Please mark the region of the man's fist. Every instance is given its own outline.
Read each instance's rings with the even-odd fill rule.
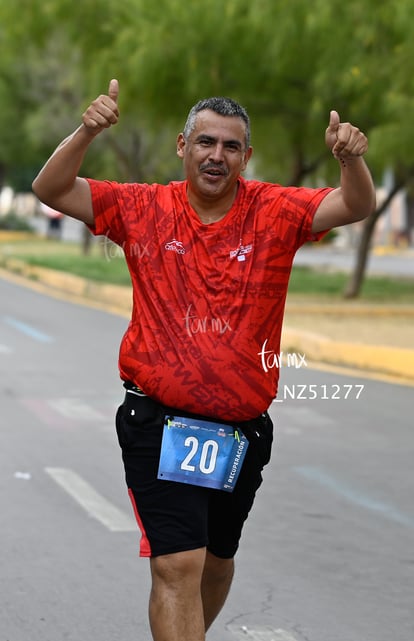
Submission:
[[[89,131],[93,135],[100,133],[103,129],[108,128],[118,122],[119,112],[117,103],[119,91],[119,85],[117,79],[112,79],[109,84],[108,95],[101,95],[93,101],[84,113],[82,117],[83,124]]]
[[[327,146],[332,152],[335,158],[343,158],[353,156],[361,156],[366,153],[368,146],[368,142],[366,136],[356,127],[349,123],[341,123],[339,115],[336,111],[331,111],[329,124],[326,130],[325,138]]]

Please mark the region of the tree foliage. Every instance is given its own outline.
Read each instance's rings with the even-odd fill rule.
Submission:
[[[324,146],[324,133],[332,107],[338,111],[342,119],[358,125],[369,136],[370,148],[367,158],[377,183],[386,169],[392,168],[399,185],[410,186],[414,172],[414,125],[412,117],[414,103],[414,29],[410,0],[363,1],[313,0],[202,0],[190,4],[177,0],[81,0],[22,0],[15,2],[0,1],[0,97],[4,113],[0,126],[0,163],[13,183],[20,170],[22,177],[31,169],[33,174],[58,142],[79,124],[82,111],[95,96],[106,91],[111,77],[120,79],[120,125],[97,139],[88,155],[85,171],[122,180],[166,180],[179,176],[181,169],[174,153],[176,133],[181,130],[188,110],[198,99],[210,95],[229,95],[245,105],[251,116],[255,151],[253,168],[257,176],[278,182],[315,184],[338,179],[338,168]]]
[[[369,134],[374,153],[370,161],[379,177],[389,162],[404,165],[412,156],[414,129],[408,122],[401,132],[401,115],[412,107],[412,25],[409,0],[400,3],[351,0],[347,3],[299,0],[205,0],[189,5],[178,0],[160,0],[155,4],[144,0],[83,0],[82,4],[67,0],[28,0],[10,4],[2,1],[0,7],[1,78],[3,104],[14,113],[21,112],[18,118],[26,149],[41,154],[79,122],[81,113],[92,98],[105,91],[111,76],[120,79],[122,119],[117,135],[121,141],[134,131],[142,149],[153,143],[161,148],[160,139],[181,128],[187,111],[196,100],[207,95],[230,95],[244,104],[251,114],[258,169],[263,176],[297,181],[313,175],[336,175],[336,165],[328,160],[323,137],[331,107],[338,110],[343,119],[353,121]],[[1,134],[9,150],[19,145],[17,138],[13,146],[3,121]],[[153,153],[161,160],[161,153],[156,147]],[[114,150],[117,145],[105,141]]]

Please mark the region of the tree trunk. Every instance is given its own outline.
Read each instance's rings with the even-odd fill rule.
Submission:
[[[6,168],[4,164],[1,161],[0,163],[0,194],[5,184]]]
[[[356,255],[356,261],[354,269],[344,291],[344,297],[350,299],[355,298],[359,295],[364,279],[371,244],[371,240],[377,221],[389,205],[394,197],[405,184],[405,180],[394,185],[393,189],[389,193],[387,197],[380,207],[373,212],[365,221],[362,232]]]
[[[83,229],[82,236],[82,254],[86,256],[90,254],[92,242],[93,235],[85,225]]]
[[[142,141],[141,134],[137,131],[133,130],[130,135],[129,140],[129,149],[125,152],[125,146],[119,142],[112,136],[108,138],[108,144],[111,148],[117,158],[118,164],[126,181],[133,182],[142,182],[143,175],[141,167],[142,165]]]
[[[414,246],[414,193],[408,191],[406,201],[407,211],[406,230],[406,236],[409,247]]]
[[[357,250],[355,267],[347,284],[344,293],[344,298],[355,298],[359,295],[363,282],[367,264],[371,242],[371,238],[377,221],[380,215],[380,211],[376,210],[365,221]]]

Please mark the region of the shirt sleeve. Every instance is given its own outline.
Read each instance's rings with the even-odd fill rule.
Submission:
[[[316,189],[301,187],[288,187],[283,190],[278,220],[279,228],[284,235],[288,245],[296,250],[306,242],[319,240],[328,233],[329,229],[316,233],[312,233],[312,225],[314,217],[320,204],[327,194],[334,189],[330,187]]]
[[[91,193],[94,218],[94,225],[87,225],[93,235],[101,235],[106,236],[114,242],[122,245],[123,239],[121,215],[117,193],[118,187],[117,183],[106,181],[99,181],[87,178]]]
[[[124,184],[111,181],[99,181],[87,178],[90,187],[94,217],[94,225],[88,226],[93,235],[104,235],[114,242],[119,245],[123,245],[126,239],[129,213],[134,211],[137,216],[142,204],[140,195],[139,185],[132,183],[126,183]]]
[[[321,240],[330,230],[330,228],[316,233],[312,233],[312,226],[314,217],[322,200],[332,191],[334,190],[334,188],[329,187],[316,190],[316,199],[313,203],[313,211],[307,222],[306,229],[305,231],[306,235],[305,240],[301,244],[308,242],[312,242]]]
[[[319,206],[324,198],[332,191],[334,191],[335,187],[326,187],[322,189],[318,189],[317,205],[314,209],[313,213],[311,217],[309,226],[309,230],[307,231],[308,237],[304,242],[308,242],[310,241],[314,242],[320,240],[330,232],[331,228],[325,229],[315,234],[312,231],[312,223]]]

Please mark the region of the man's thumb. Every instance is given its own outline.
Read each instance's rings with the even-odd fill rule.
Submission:
[[[331,132],[335,132],[338,130],[340,122],[340,118],[338,112],[334,110],[333,109],[330,113],[329,129]]]
[[[108,94],[111,99],[115,102],[117,102],[118,98],[119,90],[119,84],[117,79],[112,79],[109,84]]]

